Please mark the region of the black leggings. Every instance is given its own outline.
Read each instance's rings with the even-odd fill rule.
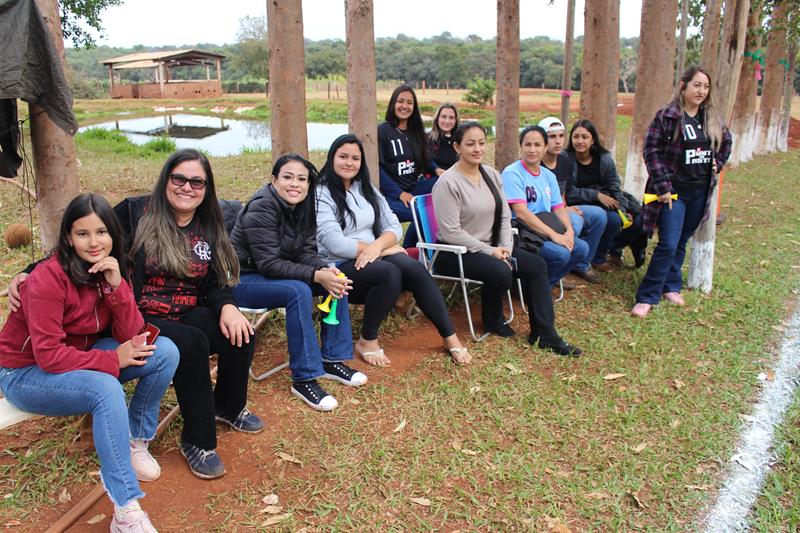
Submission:
[[[179,321],[161,319],[151,316],[145,317],[147,321],[159,327],[162,335],[171,339],[180,350],[180,360],[173,379],[173,383],[184,422],[182,440],[207,450],[215,449],[217,444],[216,438],[215,413],[236,417],[246,405],[248,372],[255,348],[255,338],[251,335],[250,342],[239,347],[233,345],[223,336],[219,326],[219,318],[209,307],[197,306]],[[211,353],[218,353],[218,369],[216,387],[213,391],[209,372],[209,357]]]
[[[552,345],[561,341],[554,324],[554,311],[546,263],[542,256],[515,248],[511,254],[517,259],[517,277],[521,280],[523,296],[529,312],[530,334],[529,341],[532,343],[540,339],[542,343]],[[504,322],[502,302],[506,292],[511,288],[514,276],[507,263],[485,253],[467,253],[463,255],[464,276],[483,282],[481,290],[482,304],[482,318],[485,330],[494,331]],[[436,263],[437,272],[455,277],[459,275],[457,255],[453,253],[440,253]]]
[[[403,253],[383,257],[358,271],[354,266],[355,260],[350,260],[338,266],[353,282],[353,289],[349,295],[350,303],[365,304],[361,329],[361,337],[366,340],[377,340],[379,326],[393,308],[402,291],[412,291],[418,306],[433,324],[443,338],[453,335],[454,329],[443,297],[439,288],[422,264]]]

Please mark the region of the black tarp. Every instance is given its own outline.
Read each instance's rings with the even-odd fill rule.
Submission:
[[[50,33],[36,5],[34,0],[0,0],[0,99],[11,100],[21,99],[29,103],[42,107],[52,121],[68,134],[73,135],[77,131],[78,125],[72,110],[72,97],[64,75],[60,57],[57,53]],[[14,124],[0,124],[0,132],[7,132]],[[2,117],[16,116],[16,113],[5,112]],[[6,146],[2,146],[3,152],[6,153]]]

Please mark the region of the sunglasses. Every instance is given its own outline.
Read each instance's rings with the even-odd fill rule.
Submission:
[[[171,184],[179,188],[184,186],[188,182],[190,185],[191,189],[197,190],[201,190],[205,188],[207,181],[204,179],[198,177],[188,178],[181,174],[170,174],[169,177]]]

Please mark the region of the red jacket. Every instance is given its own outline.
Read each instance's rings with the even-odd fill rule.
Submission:
[[[21,309],[10,314],[0,335],[0,367],[19,368],[35,364],[48,373],[62,373],[74,370],[97,370],[119,377],[119,360],[115,350],[99,350],[90,348],[98,339],[101,333],[110,326],[113,337],[121,343],[129,340],[143,329],[144,322],[135,302],[131,288],[124,279],[115,290],[103,281],[98,286],[74,285],[54,255],[39,264],[20,287]]]

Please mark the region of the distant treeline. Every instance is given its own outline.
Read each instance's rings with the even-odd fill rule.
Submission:
[[[404,80],[411,83],[425,81],[428,87],[464,88],[473,78],[495,78],[495,40],[477,37],[457,38],[446,32],[426,39],[416,39],[401,34],[393,38],[376,39],[377,80]],[[266,38],[240,38],[238,43],[223,45],[204,43],[181,46],[176,49],[195,48],[223,54],[228,58],[222,62],[222,77],[227,91],[262,91],[268,75]],[[101,62],[113,57],[136,52],[168,50],[174,47],[151,47],[115,48],[103,46],[90,49],[67,49],[67,58],[76,97],[103,96],[107,92],[108,72]],[[564,56],[563,42],[545,37],[534,37],[521,41],[520,81],[522,87],[560,88]],[[309,79],[344,79],[346,74],[345,42],[341,40],[306,41],[305,72]],[[638,38],[621,39],[622,63],[628,73],[625,83],[620,80],[620,90],[635,90],[635,70],[630,64],[638,55]],[[581,36],[575,41],[575,56],[572,79],[573,88],[579,87],[583,50]],[[173,76],[178,79],[202,79],[206,76],[204,68],[174,70]],[[132,70],[123,72],[124,79],[134,81],[152,79],[152,70]]]

